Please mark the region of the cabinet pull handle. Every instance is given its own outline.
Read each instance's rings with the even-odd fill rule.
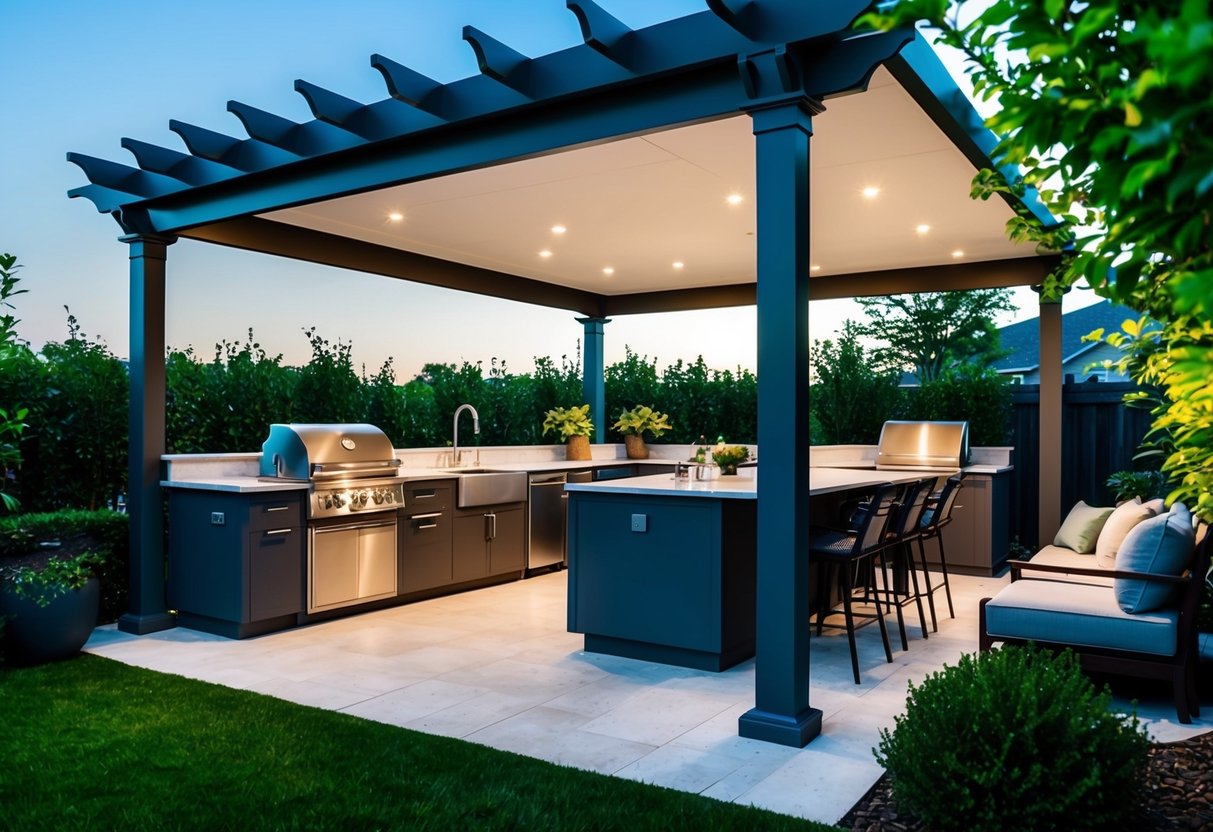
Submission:
[[[411,515],[410,519],[415,520],[428,519],[440,517],[442,516],[443,512],[435,512],[431,513],[427,513],[421,514]]]
[[[289,528],[279,529],[268,530],[264,532],[264,536],[277,536],[290,534],[293,530]]]
[[[496,538],[497,525],[496,521],[497,519],[495,513],[491,513],[487,515],[490,522],[489,526],[490,528],[488,540],[492,540]]]
[[[436,496],[436,489],[430,489],[426,490],[420,490],[414,491],[412,495],[414,499],[429,499]]]
[[[436,522],[429,523],[419,524],[416,526],[417,530],[426,530],[436,528],[440,525]]]
[[[281,506],[269,506],[264,508],[264,511],[267,513],[273,512],[286,511],[292,507],[288,505],[283,505]]]

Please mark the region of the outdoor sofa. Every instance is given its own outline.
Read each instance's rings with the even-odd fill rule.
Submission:
[[[1053,546],[1046,546],[1029,561],[1010,560],[1012,582],[993,597],[979,601],[979,646],[983,652],[991,649],[994,643],[1035,643],[1043,648],[1074,651],[1085,670],[1171,681],[1178,720],[1186,724],[1200,715],[1195,676],[1199,659],[1197,618],[1210,560],[1209,525],[1196,522],[1182,502],[1165,510],[1161,500],[1152,503],[1130,502],[1113,509],[1093,509],[1080,502],[1063,525]]]

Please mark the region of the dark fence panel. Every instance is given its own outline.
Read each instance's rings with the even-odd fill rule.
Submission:
[[[1133,383],[1068,382],[1063,385],[1061,517],[1080,499],[1092,505],[1113,505],[1115,495],[1104,485],[1110,473],[1134,468],[1133,458],[1152,421],[1148,409],[1124,406],[1123,395],[1139,388]],[[1038,541],[1039,426],[1039,385],[1018,385],[1013,391],[1012,443],[1015,447],[1011,497],[1010,533],[1029,547],[1052,541]]]

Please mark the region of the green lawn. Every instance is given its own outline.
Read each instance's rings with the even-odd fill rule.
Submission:
[[[85,655],[70,661],[37,668],[0,669],[0,830],[220,830],[537,829],[576,830],[833,829],[768,812],[554,765],[460,741],[436,737]]]

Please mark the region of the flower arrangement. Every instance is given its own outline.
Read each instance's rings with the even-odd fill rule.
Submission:
[[[734,445],[725,445],[719,442],[712,450],[712,459],[720,468],[723,475],[736,474],[738,464],[745,461],[749,458],[749,450],[746,446]]]

